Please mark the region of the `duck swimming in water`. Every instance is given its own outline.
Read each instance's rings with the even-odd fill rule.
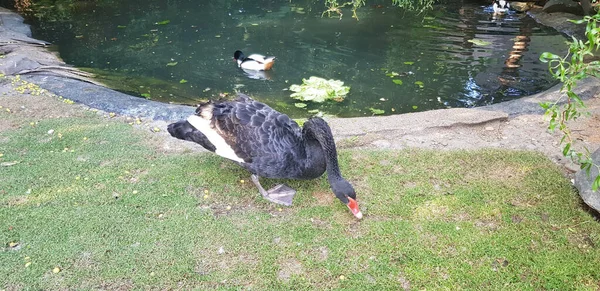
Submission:
[[[494,0],[493,7],[494,13],[498,13],[499,14],[508,12],[510,8],[510,5],[508,1],[502,0]]]
[[[168,125],[168,131],[173,137],[197,143],[218,155],[232,160],[252,173],[251,179],[265,199],[275,203],[290,206],[296,191],[282,183],[267,191],[260,184],[259,177],[282,179],[316,179],[326,172],[332,191],[339,200],[347,206],[356,218],[361,219],[362,214],[358,207],[355,190],[349,182],[342,177],[338,164],[336,146],[329,126],[322,118],[314,117],[305,122],[302,128],[287,116],[243,94],[238,94],[237,100],[210,102],[200,105],[194,114],[184,120]]]
[[[247,57],[241,51],[237,50],[234,54],[234,59],[237,63],[239,67],[246,70],[261,71],[266,71],[271,69],[274,63],[275,57],[271,56],[266,58],[264,55],[256,54],[252,54]]]

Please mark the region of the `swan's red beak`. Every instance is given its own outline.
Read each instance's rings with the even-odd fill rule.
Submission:
[[[360,219],[363,217],[362,213],[359,209],[358,204],[355,200],[349,197],[348,198],[349,201],[347,205],[350,210],[354,216],[358,219]]]

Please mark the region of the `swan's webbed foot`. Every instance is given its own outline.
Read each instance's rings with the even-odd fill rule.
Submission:
[[[261,186],[258,176],[252,174],[251,178],[253,182],[257,187],[262,196],[266,199],[274,203],[283,205],[288,206],[292,205],[293,198],[296,193],[296,191],[288,186],[283,184],[277,185],[267,191]]]

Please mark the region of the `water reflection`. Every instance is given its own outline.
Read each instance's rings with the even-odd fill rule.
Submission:
[[[490,8],[467,2],[439,6],[425,15],[416,15],[388,7],[370,6],[358,10],[360,21],[349,18],[321,18],[322,3],[278,1],[150,1],[142,2],[130,0],[104,5],[101,1],[87,4],[67,23],[51,22],[35,25],[35,36],[56,43],[63,58],[69,63],[82,67],[90,67],[127,76],[127,92],[169,102],[194,104],[204,99],[217,98],[220,92],[241,90],[293,116],[306,116],[309,109],[342,116],[372,115],[370,108],[381,109],[390,114],[449,107],[477,106],[516,98],[541,91],[555,84],[544,65],[537,60],[542,51],[562,50],[564,38],[555,31],[538,25],[525,15],[513,13],[496,16]],[[286,89],[311,76],[342,80],[352,88],[343,103],[310,104],[304,109],[296,108]],[[271,72],[244,72],[231,59],[232,52],[237,50],[254,51],[277,56],[278,61]],[[154,86],[150,83],[167,83],[171,86]]]

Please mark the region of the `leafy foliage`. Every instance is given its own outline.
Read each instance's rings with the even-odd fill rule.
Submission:
[[[365,5],[367,1],[363,0],[351,0],[347,2],[340,3],[336,0],[325,0],[325,5],[327,8],[322,15],[327,14],[329,18],[333,12],[336,15],[341,19],[343,15],[341,8],[347,7],[351,7],[352,13],[353,13],[352,17],[358,20],[358,17],[356,13],[357,9]],[[431,9],[436,0],[392,0],[392,5],[408,10],[422,12]]]
[[[600,165],[594,164],[589,151],[586,147],[584,153],[576,151],[571,147],[574,141],[569,128],[567,122],[574,121],[581,116],[585,104],[581,99],[573,90],[578,81],[591,76],[600,77],[600,61],[597,60],[589,62],[584,61],[585,56],[593,56],[600,46],[600,29],[597,24],[600,20],[600,12],[593,16],[585,16],[583,19],[571,22],[578,24],[586,23],[586,41],[572,37],[572,41],[567,43],[569,47],[567,54],[563,57],[548,52],[544,52],[540,57],[540,60],[549,64],[549,69],[552,75],[562,83],[561,91],[567,93],[553,103],[544,103],[540,104],[546,111],[546,115],[550,117],[549,128],[552,132],[557,128],[564,133],[560,143],[563,144],[563,155],[570,157],[573,161],[577,162],[581,165],[581,169],[585,169],[589,175],[591,168],[596,167],[600,169]],[[593,190],[596,191],[600,185],[600,176],[596,176],[593,185]],[[561,101],[565,101],[562,106]]]
[[[328,80],[318,77],[312,76],[308,79],[303,79],[303,85],[297,85],[295,84],[290,86],[290,90],[296,92],[290,95],[293,98],[303,101],[323,102],[327,100],[332,100],[341,102],[349,92],[350,88],[349,86],[344,86],[342,81],[332,79]]]

